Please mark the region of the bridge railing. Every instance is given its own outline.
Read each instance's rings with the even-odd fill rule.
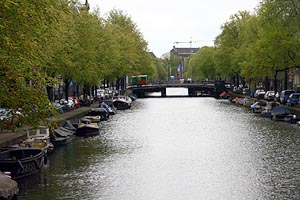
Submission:
[[[152,85],[176,85],[181,84],[202,85],[214,85],[214,81],[212,80],[206,81],[208,80],[196,80],[188,81],[186,80],[182,82],[183,81],[177,80],[161,81],[154,81],[148,80],[147,85],[151,86]],[[136,85],[129,84],[128,86],[135,87]]]

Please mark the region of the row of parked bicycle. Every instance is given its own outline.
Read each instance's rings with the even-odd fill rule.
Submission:
[[[248,88],[244,88],[239,90],[235,89],[234,88],[233,92],[251,96],[252,98],[263,99],[267,101],[275,101],[279,102],[284,105],[293,106],[300,106],[300,93],[299,93],[294,90],[284,90],[280,92],[275,93],[275,91],[271,90],[265,91],[265,89],[263,88],[256,88],[253,90],[252,91]]]

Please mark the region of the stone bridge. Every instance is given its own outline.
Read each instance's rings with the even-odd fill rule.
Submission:
[[[165,97],[167,96],[166,92],[166,88],[187,88],[188,90],[188,97],[205,96],[217,97],[220,93],[226,90],[224,82],[219,81],[212,84],[199,83],[193,84],[195,83],[183,83],[163,84],[154,84],[139,86],[129,86],[127,90],[141,98],[147,97],[147,94],[155,92],[159,92],[161,93],[161,97]]]

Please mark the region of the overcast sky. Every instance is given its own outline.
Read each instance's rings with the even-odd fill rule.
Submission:
[[[230,16],[240,11],[246,10],[252,12],[259,4],[260,0],[184,0],[180,1],[168,0],[88,0],[92,10],[98,6],[101,16],[104,16],[113,9],[123,10],[127,15],[131,17],[133,21],[137,26],[144,38],[148,43],[149,51],[152,51],[157,57],[161,57],[165,53],[170,51],[174,45],[177,47],[190,47],[189,41],[192,41],[192,47],[201,47],[206,45],[213,46],[213,41],[217,35],[221,33],[220,26],[228,21]],[[186,42],[176,44],[175,42]]]

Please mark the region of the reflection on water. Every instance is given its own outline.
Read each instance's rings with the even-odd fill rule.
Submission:
[[[300,167],[300,157],[299,153],[300,143],[299,129],[295,126],[258,117],[243,108],[235,106],[226,101],[220,101],[210,98],[149,98],[136,101],[132,109],[119,112],[108,121],[102,124],[101,135],[91,138],[77,138],[67,146],[56,149],[50,157],[49,165],[42,171],[40,184],[17,199],[73,199],[142,200],[223,199],[297,199],[300,195],[299,173]]]

